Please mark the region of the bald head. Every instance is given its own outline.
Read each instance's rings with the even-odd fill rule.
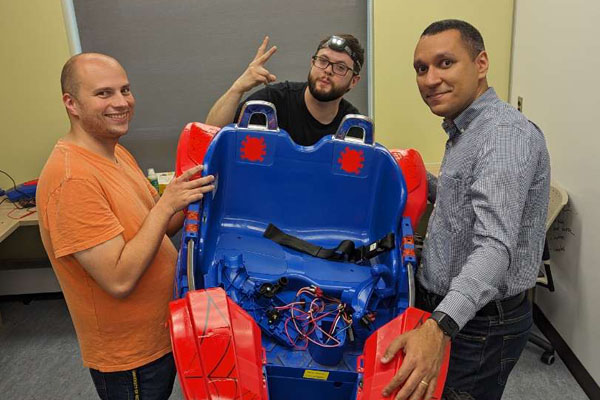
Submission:
[[[131,91],[129,82],[125,69],[113,58],[99,53],[83,53],[73,57],[66,62],[61,75],[62,99],[71,123],[70,134],[74,137],[80,137],[94,138],[94,140],[105,140],[112,143],[128,131],[129,123],[133,115],[135,106],[135,99]]]
[[[117,60],[112,57],[99,53],[80,53],[70,58],[63,67],[61,74],[61,89],[63,94],[68,93],[75,97],[76,97],[81,85],[81,75],[78,73],[82,66],[90,62],[97,62],[111,64],[115,64],[122,68]]]

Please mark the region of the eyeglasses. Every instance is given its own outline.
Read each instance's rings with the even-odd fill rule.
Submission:
[[[335,63],[330,61],[329,59],[317,56],[312,56],[312,64],[316,67],[323,70],[327,69],[331,64],[333,73],[340,76],[345,76],[349,70],[353,70],[345,64],[340,62],[341,63]],[[353,71],[353,75],[357,73]]]

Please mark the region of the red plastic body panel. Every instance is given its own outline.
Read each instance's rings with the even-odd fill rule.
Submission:
[[[402,364],[403,358],[403,353],[399,352],[393,361],[387,364],[382,364],[380,360],[387,348],[398,335],[414,329],[423,324],[430,314],[417,308],[409,307],[405,312],[380,328],[369,337],[365,343],[362,357],[357,360],[358,364],[357,370],[363,374],[363,384],[358,388],[357,400],[369,400],[382,399],[382,391],[390,382]],[[447,374],[450,352],[450,345],[448,345],[445,352],[444,358],[433,397],[427,400],[437,400],[441,398]],[[393,399],[398,391],[386,398]]]
[[[407,188],[408,194],[403,216],[410,217],[413,230],[415,230],[426,208],[428,191],[427,184],[427,174],[425,166],[421,156],[415,149],[391,149],[390,152],[397,162],[403,173]]]
[[[214,126],[204,124],[197,122],[193,122],[186,125],[182,132],[178,143],[176,161],[176,176],[180,176],[183,172],[196,165],[202,164],[207,148],[215,134],[221,129]]]
[[[229,298],[221,288],[206,289],[188,292],[185,298],[170,302],[170,330],[174,356],[183,392],[186,399],[253,400],[268,400],[266,382],[263,375],[263,366],[266,361],[265,354],[261,344],[261,333],[259,327],[249,315]]]

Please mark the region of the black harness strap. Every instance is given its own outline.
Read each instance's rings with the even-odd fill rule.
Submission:
[[[354,242],[350,240],[343,240],[337,247],[329,249],[321,247],[294,236],[285,233],[271,223],[269,225],[262,236],[279,244],[315,257],[336,261],[344,261],[357,263],[374,257],[395,247],[394,233],[390,233],[381,239],[368,245],[363,246],[356,248]]]

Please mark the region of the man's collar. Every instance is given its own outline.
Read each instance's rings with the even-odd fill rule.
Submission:
[[[489,87],[486,91],[477,98],[462,112],[453,120],[448,119],[444,119],[442,126],[451,139],[456,135],[462,133],[468,128],[470,124],[487,106],[498,98],[497,94],[493,88]]]

